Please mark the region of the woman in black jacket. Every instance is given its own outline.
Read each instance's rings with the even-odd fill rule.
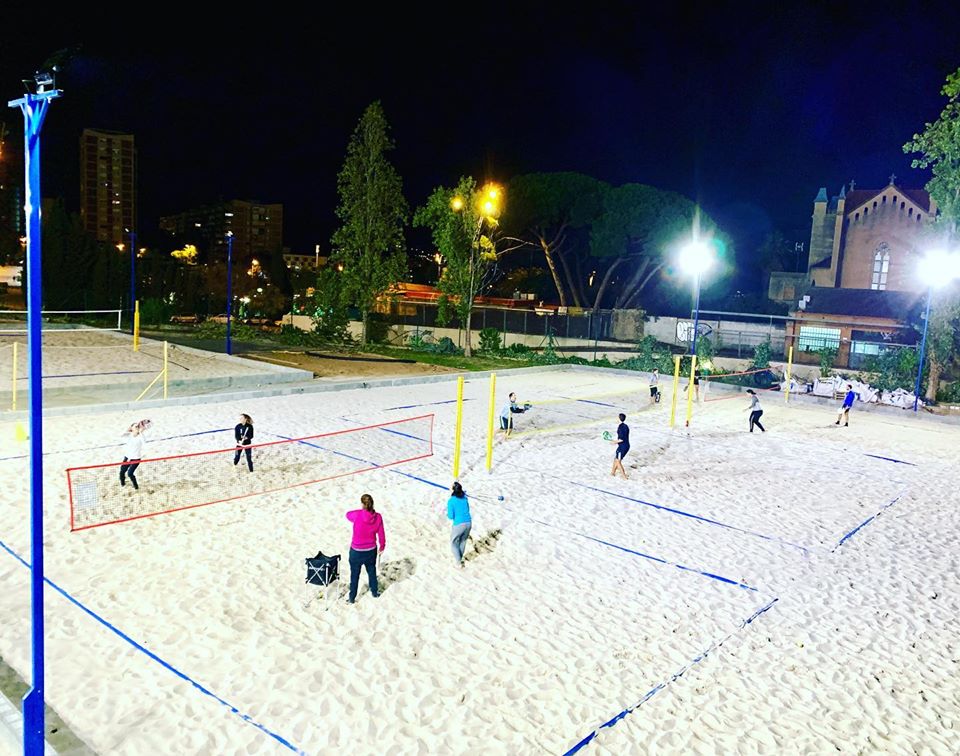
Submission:
[[[241,414],[240,417],[241,422],[235,426],[235,431],[236,449],[234,459],[234,465],[238,465],[242,453],[245,452],[249,471],[253,473],[252,453],[250,447],[254,434],[254,430],[252,420],[250,416],[246,414]]]

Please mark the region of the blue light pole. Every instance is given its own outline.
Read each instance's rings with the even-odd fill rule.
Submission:
[[[136,249],[136,233],[131,229],[127,229],[130,241],[130,300],[129,304],[130,312],[130,331],[133,335],[135,326],[134,319],[136,296],[135,271]]]
[[[227,262],[227,311],[226,334],[226,354],[232,355],[231,325],[232,307],[232,251],[234,235],[232,231],[227,231],[227,238],[228,253]]]
[[[960,255],[955,254],[940,250],[928,253],[920,262],[918,270],[919,278],[928,286],[928,293],[925,311],[923,333],[915,389],[914,413],[918,411],[922,374],[924,366],[927,334],[931,308],[933,289],[947,285],[960,276]]]
[[[37,92],[9,102],[10,108],[19,108],[24,116],[25,170],[25,210],[27,231],[26,268],[28,283],[27,305],[28,311],[29,383],[31,556],[32,686],[23,698],[23,746],[26,756],[44,754],[45,709],[44,705],[43,522],[42,363],[41,355],[42,289],[40,193],[40,134],[50,101],[62,93],[56,89],[52,72],[35,75]]]
[[[915,392],[914,413],[918,411],[920,389],[921,387],[921,379],[924,363],[927,332],[930,314],[933,286],[928,287],[928,294],[924,318],[924,324],[918,368],[915,387]]]

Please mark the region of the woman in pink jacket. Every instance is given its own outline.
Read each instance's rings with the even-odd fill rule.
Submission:
[[[385,534],[382,516],[374,510],[374,499],[368,494],[362,494],[361,499],[362,509],[349,511],[345,517],[353,523],[353,533],[349,555],[350,573],[349,604],[355,602],[359,581],[361,567],[366,567],[370,591],[374,598],[379,596],[376,570],[377,554],[385,550]]]

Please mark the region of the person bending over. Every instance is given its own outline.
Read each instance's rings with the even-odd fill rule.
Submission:
[[[529,405],[520,406],[517,402],[516,393],[510,392],[508,399],[508,404],[505,405],[500,415],[500,427],[503,432],[505,438],[510,436],[513,429],[513,414],[521,414],[525,412],[529,409]]]
[[[462,568],[465,548],[471,529],[472,524],[469,503],[466,495],[460,483],[454,481],[450,497],[447,503],[447,518],[452,520],[451,545],[454,558],[458,566]]]

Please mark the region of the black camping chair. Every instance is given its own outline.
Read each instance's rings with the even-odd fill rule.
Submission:
[[[319,592],[326,598],[332,586],[336,596],[339,592],[339,581],[340,577],[339,570],[340,555],[326,556],[319,550],[315,557],[305,559],[306,569],[306,590],[312,595],[305,603],[305,609],[317,594],[310,586],[319,586],[325,589]]]

